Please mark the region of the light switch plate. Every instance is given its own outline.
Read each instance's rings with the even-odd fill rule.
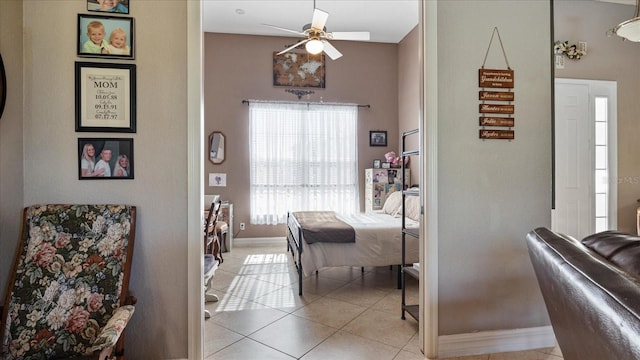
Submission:
[[[564,56],[562,55],[555,55],[555,68],[558,69],[564,69],[565,65]]]

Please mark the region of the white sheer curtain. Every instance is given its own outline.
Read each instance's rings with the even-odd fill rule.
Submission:
[[[344,213],[358,212],[359,204],[357,153],[357,105],[327,104],[305,104],[249,101],[250,121],[250,220],[252,224],[277,224],[286,222],[287,212],[305,210],[332,210]]]

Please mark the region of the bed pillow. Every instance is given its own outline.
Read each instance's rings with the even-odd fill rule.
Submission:
[[[420,215],[420,197],[416,196],[407,196],[405,199],[405,215],[409,218],[415,221],[419,221]]]
[[[382,209],[383,213],[388,214],[394,216],[401,210],[402,200],[402,191],[394,191],[388,195],[385,201]]]

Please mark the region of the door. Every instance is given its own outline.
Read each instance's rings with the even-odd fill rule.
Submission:
[[[616,144],[615,120],[616,116],[616,83],[607,81],[556,79],[555,88],[555,206],[552,216],[552,228],[556,231],[580,239],[597,231],[612,229],[616,227]]]

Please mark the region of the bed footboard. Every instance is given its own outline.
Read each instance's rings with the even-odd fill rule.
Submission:
[[[289,212],[287,218],[287,251],[291,251],[292,257],[298,273],[299,296],[302,296],[302,278],[303,276],[301,259],[302,251],[302,244],[303,238],[302,233],[302,229],[299,223],[293,214]]]

